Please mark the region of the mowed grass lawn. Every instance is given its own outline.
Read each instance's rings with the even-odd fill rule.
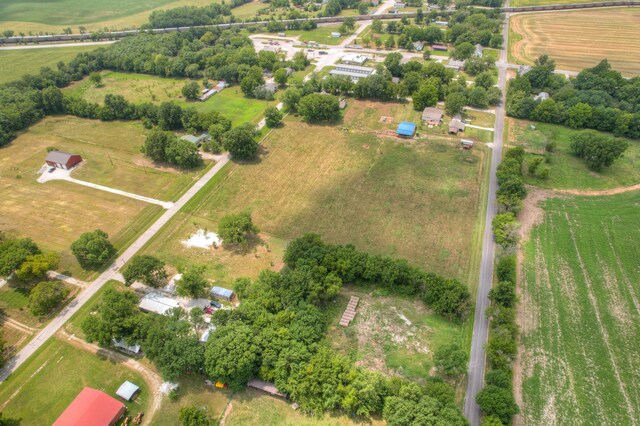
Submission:
[[[81,391],[85,387],[91,387],[102,391],[124,402],[115,395],[116,390],[127,379],[142,388],[135,401],[125,403],[128,409],[128,414],[135,414],[140,411],[146,411],[151,391],[141,376],[131,370],[116,363],[101,359],[97,355],[86,352],[54,337],[50,339],[44,345],[4,382],[0,390],[0,405],[4,418],[20,419],[22,425],[51,425],[56,419]]]
[[[20,79],[24,74],[35,74],[39,72],[41,67],[50,67],[55,70],[57,65],[60,61],[67,63],[81,53],[90,51],[96,49],[96,46],[87,46],[79,43],[77,46],[69,47],[42,48],[10,50],[0,50],[0,84]]]
[[[550,173],[548,179],[540,179],[525,172],[525,179],[527,183],[545,188],[595,190],[628,186],[640,183],[640,142],[635,140],[628,140],[629,146],[623,157],[615,161],[613,165],[599,172],[591,171],[583,160],[573,155],[570,148],[572,135],[581,132],[562,126],[511,119],[508,119],[509,127],[509,144],[513,146],[518,145],[523,146],[527,152],[526,161],[545,154],[544,148],[547,143],[552,141],[556,142],[557,149],[549,155],[551,163],[544,162],[541,166],[549,168]]]
[[[543,54],[548,54],[556,63],[558,69],[579,71],[584,68],[594,66],[603,59],[607,58],[613,68],[630,77],[637,76],[640,71],[640,56],[629,53],[640,51],[640,8],[607,8],[600,9],[543,13],[522,14],[510,17],[509,61],[524,64],[532,64],[535,59]]]
[[[168,259],[186,257],[201,262],[216,258],[217,253],[184,248],[181,243],[199,227],[215,231],[219,220],[223,215],[248,209],[252,211],[254,221],[264,234],[272,254],[288,241],[309,232],[317,233],[330,242],[346,244],[352,243],[362,250],[406,259],[427,269],[466,280],[471,254],[471,240],[478,211],[484,151],[462,152],[454,141],[424,139],[419,142],[380,138],[373,134],[371,128],[358,128],[342,131],[342,125],[311,126],[291,116],[285,120],[283,127],[272,132],[265,140],[261,150],[260,161],[235,167],[227,179],[191,205],[192,209],[173,220],[145,250]],[[402,116],[415,114],[406,105],[369,103],[373,114]],[[346,123],[366,127],[365,121],[351,120],[351,112],[347,112]],[[260,262],[273,263],[268,252],[258,254]],[[348,107],[361,110],[364,102]]]
[[[640,389],[637,385],[640,380],[640,304],[640,272],[636,255],[640,250],[640,191],[605,197],[578,197],[556,198],[543,202],[544,221],[533,229],[530,240],[524,245],[524,268],[521,301],[519,307],[522,332],[522,360],[521,377],[523,400],[522,417],[524,425],[557,424],[597,424],[630,425],[640,417]]]
[[[202,6],[219,1],[215,0],[112,0],[95,0],[90,2],[81,0],[55,0],[32,2],[26,2],[18,0],[7,0],[0,3],[0,28],[26,32],[47,32],[60,33],[64,27],[72,27],[73,33],[79,33],[78,26],[85,26],[88,32],[102,31],[105,27],[109,29],[119,29],[136,27],[148,22],[148,18],[152,11],[187,6]]]
[[[343,34],[339,37],[331,37],[331,32],[339,32],[339,25],[333,25],[329,26],[323,26],[309,31],[297,30],[293,30],[285,31],[287,37],[294,37],[298,36],[300,41],[306,42],[313,41],[321,44],[332,45],[339,45],[348,35]]]
[[[194,107],[200,112],[216,111],[231,119],[234,125],[250,122],[256,124],[262,119],[265,109],[270,105],[274,106],[279,102],[275,101],[270,102],[254,99],[246,98],[242,93],[239,86],[230,87],[210,98],[206,102],[194,101],[187,101],[180,92],[189,79],[174,79],[142,74],[102,71],[103,81],[101,87],[96,87],[87,78],[70,86],[63,90],[68,94],[81,97],[88,101],[103,104],[105,95],[110,94],[117,94],[134,103],[151,102],[157,104],[167,101],[175,101],[183,107]]]

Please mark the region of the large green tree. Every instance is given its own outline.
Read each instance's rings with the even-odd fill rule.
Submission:
[[[119,291],[113,288],[107,288],[103,295],[101,302],[95,307],[93,314],[88,316],[81,325],[87,341],[92,342],[97,342],[102,346],[107,346],[111,345],[112,339],[121,340],[119,339],[133,340],[138,336],[145,316],[138,308],[138,304],[139,300],[135,293],[128,291]]]
[[[256,156],[258,148],[258,144],[255,138],[256,135],[255,126],[250,123],[246,123],[234,128],[225,134],[223,142],[224,148],[229,151],[233,158],[240,160],[250,160]]]
[[[467,369],[468,357],[467,352],[462,349],[458,344],[452,343],[439,347],[434,354],[434,363],[440,372],[448,376],[459,376],[464,374]]]
[[[29,257],[40,253],[40,251],[36,244],[31,239],[28,238],[24,239],[8,239],[0,242],[0,276],[8,277],[25,262]]]
[[[218,233],[225,246],[241,246],[246,245],[249,236],[260,231],[257,226],[253,224],[250,211],[243,212],[232,214],[227,214],[221,218],[218,224]]]
[[[126,285],[130,285],[135,281],[140,281],[150,286],[157,287],[163,280],[167,278],[167,274],[165,270],[165,263],[161,260],[155,257],[148,255],[136,255],[122,272]]]
[[[81,266],[85,269],[93,269],[98,268],[106,263],[117,252],[109,240],[107,234],[103,231],[98,229],[92,232],[88,232],[81,234],[79,238],[71,244],[71,250]]]
[[[497,387],[489,384],[476,395],[476,401],[484,413],[489,416],[494,416],[500,419],[505,424],[511,424],[512,416],[519,413],[519,408],[514,399],[512,392],[507,389]]]
[[[240,390],[244,388],[247,382],[255,376],[259,363],[259,347],[254,343],[255,333],[250,327],[242,323],[230,323],[220,327],[211,334],[206,346],[205,357],[205,370],[208,376],[215,380],[226,383],[234,390]]]
[[[25,260],[15,272],[17,278],[22,281],[31,281],[44,278],[49,270],[53,270],[57,267],[61,257],[57,253],[51,252],[46,252],[48,253],[43,253],[27,256]]]
[[[333,121],[338,119],[340,115],[339,102],[338,98],[332,95],[310,94],[301,98],[298,107],[298,112],[303,116],[306,121],[311,122]]]
[[[182,272],[182,276],[177,283],[176,292],[178,295],[190,297],[201,297],[205,295],[205,290],[208,285],[208,282],[204,275],[205,268],[202,266],[193,266]]]
[[[38,284],[32,289],[29,295],[29,308],[32,314],[39,317],[47,315],[61,303],[67,296],[68,292],[62,283],[58,281],[46,281]]]

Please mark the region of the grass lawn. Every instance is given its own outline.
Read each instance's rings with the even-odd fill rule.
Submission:
[[[18,0],[7,0],[0,3],[0,27],[18,32],[47,32],[60,33],[64,27],[72,27],[73,33],[79,33],[78,26],[85,26],[88,32],[109,29],[119,29],[136,27],[148,22],[148,18],[152,11],[157,10],[174,8],[182,6],[204,6],[218,0],[144,0],[140,1],[132,0],[97,0],[89,2],[81,0],[53,0],[35,3],[28,3]]]
[[[636,8],[607,8],[589,10],[523,14],[510,18],[509,62],[515,63],[530,64],[541,54],[548,54],[556,63],[558,69],[579,71],[584,68],[594,66],[604,58],[607,58],[612,67],[627,76],[632,77],[640,74],[640,56],[627,53],[640,51],[640,26],[637,22],[640,18],[640,10]]]
[[[349,36],[349,34],[345,35],[344,34],[336,38],[331,37],[331,32],[339,32],[339,25],[333,25],[329,26],[323,26],[309,31],[297,30],[292,30],[286,31],[287,37],[292,37],[299,36],[299,40],[305,42],[314,41],[321,44],[332,45],[338,45]]]
[[[344,415],[325,414],[322,418],[313,417],[294,410],[286,400],[272,397],[262,392],[254,390],[248,390],[233,396],[232,409],[224,424],[246,426],[281,425],[292,426],[297,425],[312,426],[328,425],[335,426],[343,426],[361,424]],[[379,419],[373,417],[367,425],[376,426],[385,424]]]
[[[19,330],[6,324],[2,324],[2,337],[5,341],[5,348],[4,357],[10,357],[23,347],[28,341],[32,334],[25,331]]]
[[[23,74],[35,74],[39,72],[41,67],[49,67],[56,69],[58,62],[62,61],[67,63],[81,53],[93,50],[98,46],[88,46],[78,43],[77,46],[65,47],[7,50],[0,50],[0,84],[20,79]]]
[[[640,192],[636,191],[607,197],[570,197],[550,199],[542,203],[542,222],[533,229],[530,240],[524,245],[524,268],[519,309],[523,343],[521,373],[517,384],[521,383],[523,400],[521,425],[554,424],[630,424],[640,416],[640,388],[636,385],[640,379],[640,313],[638,301],[640,297],[640,274],[637,257],[640,247],[640,216],[638,212]]]
[[[350,286],[344,288],[341,294],[330,309],[333,315],[327,338],[335,350],[349,357],[359,366],[382,372],[388,376],[400,376],[420,382],[429,377],[430,370],[433,366],[432,355],[443,344],[457,342],[462,345],[462,325],[443,320],[430,312],[421,301],[399,296],[385,294],[384,290],[377,290],[373,287],[358,287]],[[339,326],[339,322],[352,294],[360,298],[355,319],[348,327]]]
[[[149,400],[150,392],[146,383],[140,375],[126,368],[79,349],[55,338],[51,338],[44,345],[4,382],[0,392],[1,407],[4,418],[22,419],[22,424],[44,425],[52,423],[64,410],[84,387],[92,387],[113,396],[118,388],[125,380],[130,380],[142,389],[135,401],[125,403],[129,411],[135,415],[138,411],[145,411]]]
[[[239,19],[247,19],[255,17],[258,11],[265,8],[270,6],[258,0],[246,3],[238,7],[232,9],[232,15]]]
[[[377,137],[373,132],[382,131],[389,125],[378,123],[380,115],[395,116],[393,121],[416,116],[408,104],[390,104],[350,101],[344,125],[350,126],[347,131],[340,130],[343,125],[329,126],[310,126],[293,117],[286,118],[284,127],[273,131],[265,140],[259,162],[237,166],[225,181],[176,217],[145,250],[175,262],[188,258],[192,261],[209,262],[224,254],[183,248],[179,242],[189,236],[199,226],[215,231],[219,218],[225,214],[250,209],[270,249],[252,255],[252,263],[277,264],[278,252],[286,242],[307,232],[317,232],[330,242],[353,243],[360,249],[403,258],[431,270],[466,280],[471,254],[471,240],[478,211],[484,151],[461,152],[453,140],[430,137],[415,143]],[[239,267],[257,270],[240,262]]]
[[[599,172],[595,172],[589,169],[583,160],[572,155],[570,151],[570,137],[578,131],[562,126],[530,122],[521,120],[509,119],[509,145],[522,145],[528,152],[526,161],[530,159],[544,154],[544,146],[551,141],[555,141],[557,145],[556,151],[551,154],[551,163],[543,163],[550,171],[548,179],[544,180],[525,174],[525,182],[545,188],[568,189],[607,189],[640,183],[640,142],[629,139],[629,147],[622,158],[618,159],[613,165]],[[531,125],[535,125],[535,129],[531,129]]]
[[[29,299],[30,287],[21,286],[13,283],[9,283],[0,289],[0,315],[5,315],[27,326],[36,328],[45,324],[71,300],[78,293],[79,289],[77,286],[63,283],[63,285],[68,291],[68,297],[61,305],[44,318],[40,318],[33,315],[30,311],[28,305]]]

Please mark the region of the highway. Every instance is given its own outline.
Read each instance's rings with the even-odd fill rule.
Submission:
[[[508,31],[508,23],[509,15],[505,13],[505,20],[503,30],[503,47],[500,52],[500,58],[496,64],[499,70],[498,85],[503,94],[502,102],[496,109],[496,119],[494,127],[494,138],[491,159],[488,198],[482,247],[482,253],[477,298],[475,308],[473,332],[464,409],[465,416],[472,426],[479,426],[481,418],[480,408],[475,401],[475,396],[483,388],[486,359],[485,345],[487,341],[489,322],[485,315],[485,310],[489,305],[488,294],[492,286],[495,250],[495,246],[491,225],[492,220],[496,213],[496,193],[498,189],[496,171],[502,157],[507,72],[509,65],[507,61]],[[508,7],[509,0],[507,0],[504,7]]]

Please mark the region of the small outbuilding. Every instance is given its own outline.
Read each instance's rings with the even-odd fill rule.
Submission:
[[[465,61],[450,59],[446,65],[444,66],[447,68],[457,71],[461,70],[464,66],[465,65]]]
[[[341,33],[339,32],[331,32],[331,37],[333,38],[337,38],[341,37]]]
[[[45,160],[47,165],[65,170],[69,170],[75,166],[82,161],[82,157],[78,154],[74,154],[55,150],[51,150],[47,155]]]
[[[457,116],[453,118],[449,124],[449,133],[452,134],[457,134],[460,132],[464,132],[466,127],[465,123],[459,118],[458,117],[460,116]]]
[[[122,339],[118,339],[112,338],[112,346],[121,351],[134,355],[140,355],[142,351],[140,344],[133,344],[129,345]]]
[[[482,57],[483,56],[483,52],[484,48],[481,44],[476,44],[475,46],[475,50],[474,55],[478,57]]]
[[[434,50],[437,51],[447,51],[447,46],[439,44],[434,44],[430,47]]]
[[[117,395],[127,401],[130,401],[140,389],[137,385],[129,381],[125,381],[119,388],[116,392],[116,396]]]
[[[413,46],[416,51],[422,51],[424,47],[424,43],[420,41],[418,41],[413,43]]]
[[[401,122],[398,126],[398,127],[396,132],[398,136],[409,138],[413,138],[415,136],[416,130],[416,124],[411,122]]]
[[[181,137],[180,140],[184,140],[193,144],[198,147],[199,147],[204,143],[210,140],[211,136],[207,133],[204,133],[198,136],[188,134]]]
[[[108,395],[98,390],[87,387],[85,387],[57,419],[52,426],[84,426],[88,425],[97,426],[113,426],[121,419],[124,414],[126,409],[123,403]]]
[[[462,139],[460,142],[462,148],[467,150],[472,148],[474,144],[474,142],[470,140]]]
[[[210,291],[210,295],[215,298],[223,299],[224,300],[231,301],[234,297],[235,294],[232,290],[216,286],[214,286]]]
[[[427,124],[436,126],[440,125],[444,113],[440,108],[434,107],[428,107],[423,110],[422,117],[422,121],[427,123]]]
[[[260,390],[270,394],[274,396],[286,397],[286,395],[278,391],[275,384],[255,379],[254,379],[247,382],[247,387],[248,387]]]

